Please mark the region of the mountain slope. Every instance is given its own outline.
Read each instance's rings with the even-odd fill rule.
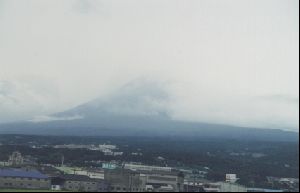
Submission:
[[[225,125],[190,122],[174,120],[171,117],[168,103],[170,98],[166,90],[162,85],[147,81],[139,80],[124,86],[118,91],[107,97],[96,99],[64,112],[57,113],[53,115],[35,119],[25,122],[5,124],[0,125],[0,134],[26,134],[49,135],[106,136],[155,136],[184,137],[211,138],[238,139],[245,140],[297,141],[298,141],[298,134],[279,130],[267,129],[245,128]]]

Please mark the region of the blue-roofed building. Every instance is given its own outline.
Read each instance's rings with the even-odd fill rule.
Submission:
[[[34,170],[14,169],[0,169],[0,188],[10,189],[35,189],[46,190],[50,189],[51,185],[51,182],[49,178],[45,175],[39,172]]]

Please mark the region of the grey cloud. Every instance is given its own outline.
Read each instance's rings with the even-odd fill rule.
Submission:
[[[29,120],[29,122],[37,123],[44,122],[61,121],[70,121],[74,120],[83,119],[84,117],[80,115],[73,115],[75,116],[63,117],[47,116],[36,116],[32,119]]]
[[[105,18],[109,18],[111,14],[111,13],[108,12],[111,11],[111,6],[109,2],[101,0],[93,1],[95,0],[74,0],[73,2],[72,0],[71,10],[75,13],[82,15],[88,15],[93,16],[97,15],[102,17]]]
[[[269,95],[257,97],[256,99],[260,100],[276,102],[281,102],[290,104],[299,105],[299,97],[295,97],[290,95],[279,94],[275,94],[273,95]]]
[[[231,1],[191,0],[187,1],[175,0],[115,0],[109,1],[47,0],[43,1],[33,0],[0,0],[0,79],[10,82],[16,86],[1,88],[0,121],[20,119],[67,110],[98,97],[110,97],[128,82],[141,82],[141,86],[119,92],[113,111],[136,112],[167,112],[173,119],[177,119],[248,126],[288,128],[292,130],[298,130],[299,114],[297,107],[299,91],[299,0],[259,0]],[[148,77],[156,86],[151,86],[136,77]]]
[[[69,112],[67,112],[74,115],[79,114],[84,115],[89,115],[93,116],[99,114],[105,113],[117,115],[136,116],[160,116],[167,117],[171,116],[171,110],[169,107],[171,102],[170,98],[171,92],[170,94],[168,90],[168,86],[163,82],[156,81],[143,78],[139,78],[132,81],[116,89],[110,93],[99,97],[87,103],[85,103],[74,109]]]
[[[4,6],[4,0],[0,0],[0,20],[2,18]]]
[[[93,10],[93,5],[92,5],[90,0],[75,0],[73,6],[73,10],[78,12],[81,13],[86,14]]]
[[[14,85],[11,83],[7,81],[0,81],[0,105],[4,103],[10,102],[9,103],[17,104],[18,101],[17,100],[13,95],[15,89],[16,89]]]
[[[134,80],[124,86],[114,93],[107,99],[109,102],[107,106],[108,111],[115,113],[129,114],[134,115],[162,115],[167,116],[169,111],[168,107],[170,100],[170,92],[169,94],[167,88],[162,82],[158,82],[144,79],[140,78],[141,79]]]
[[[0,81],[0,122],[8,122],[22,120],[30,118],[35,115],[42,113],[46,114],[53,112],[58,109],[56,105],[60,102],[57,100],[57,96],[53,90],[49,84],[43,84],[43,79],[40,79],[34,83],[29,81],[22,80],[24,81]]]
[[[7,81],[0,81],[0,95],[5,96],[9,95],[10,92],[11,94],[13,87],[14,86]]]

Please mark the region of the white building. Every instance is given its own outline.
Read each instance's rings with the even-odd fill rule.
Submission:
[[[243,186],[236,184],[232,183],[220,182],[216,182],[218,183],[213,183],[207,184],[204,188],[205,192],[247,192],[247,188]]]
[[[231,183],[236,183],[236,182],[238,179],[236,174],[226,174],[226,182]]]
[[[116,145],[110,145],[102,144],[104,145],[99,145],[99,149],[101,150],[105,150],[110,149],[108,150],[113,150],[117,149]]]
[[[104,155],[109,156],[113,156],[114,154],[111,150],[107,149],[106,149],[102,151],[104,154]]]
[[[122,156],[123,154],[123,152],[113,152],[113,155],[116,156]]]
[[[150,166],[145,165],[131,164],[125,164],[124,168],[127,169],[139,171],[158,171],[171,172],[172,170],[172,168],[170,167],[166,167]]]
[[[78,170],[74,171],[75,176],[76,175],[80,175],[87,176],[93,179],[104,179],[104,171],[93,171],[81,170]]]

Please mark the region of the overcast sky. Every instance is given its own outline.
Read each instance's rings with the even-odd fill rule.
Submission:
[[[299,123],[299,0],[293,0],[94,0],[0,0],[0,122],[10,121],[48,114],[65,110],[95,98],[107,95],[131,81],[145,79],[163,84],[172,99],[169,104],[174,119],[178,119],[246,126],[284,129],[298,131]]]

